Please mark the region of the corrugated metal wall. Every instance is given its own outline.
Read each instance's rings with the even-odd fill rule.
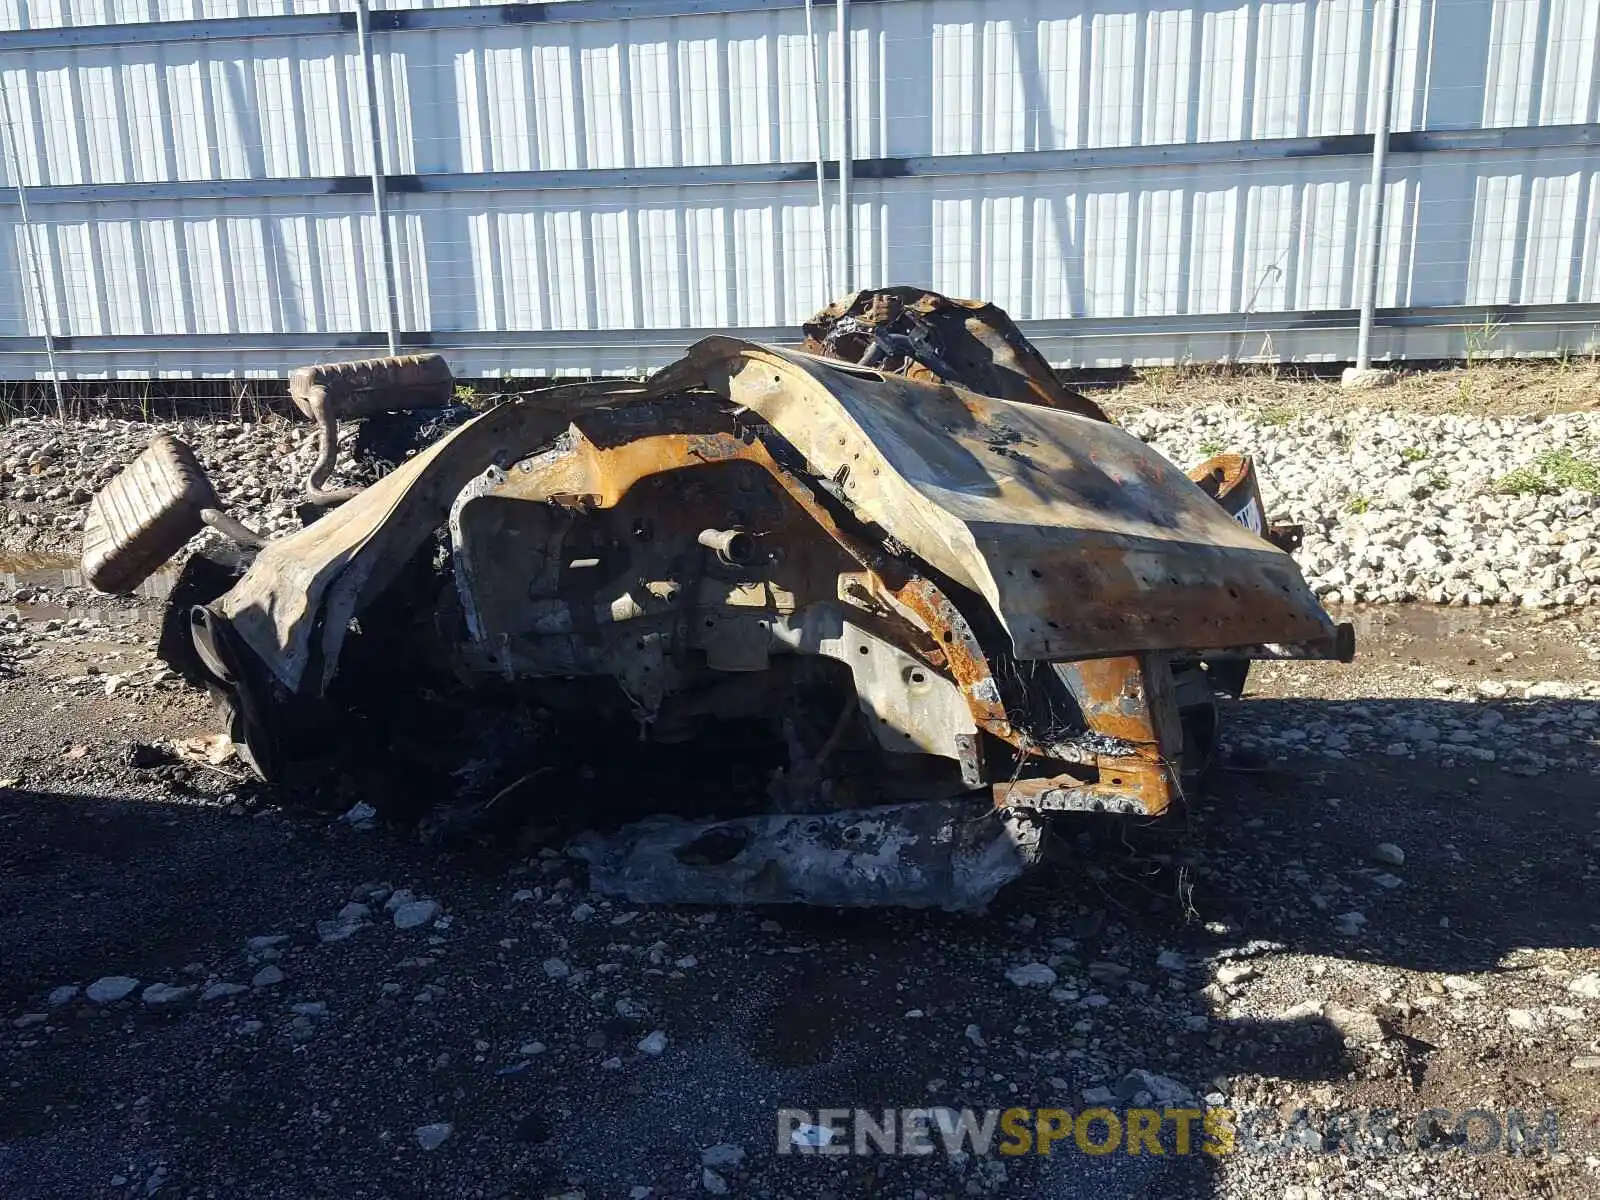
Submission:
[[[884,0],[847,9],[855,284],[912,283],[997,301],[1061,364],[1257,357],[1346,359],[1352,356],[1374,101],[1373,0]],[[576,0],[572,3],[376,11],[373,44],[402,342],[444,348],[459,373],[640,370],[670,359],[701,329],[738,325],[775,339],[844,286],[835,181],[828,181],[828,230],[818,212],[805,11],[753,0]],[[301,361],[383,351],[387,310],[360,51],[351,14],[330,3],[289,0],[0,0],[0,87],[9,134],[0,174],[0,377],[42,373],[45,321],[70,374],[280,373]],[[1380,286],[1379,355],[1587,351],[1600,318],[1596,159],[1600,6],[1593,0],[1402,0]],[[821,155],[836,159],[843,141],[833,5],[819,6]],[[35,281],[15,183],[23,183],[40,272]]]

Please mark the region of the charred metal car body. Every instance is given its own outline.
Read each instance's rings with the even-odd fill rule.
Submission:
[[[1037,849],[1029,813],[1082,809],[1151,816],[1166,812],[1203,771],[1215,733],[1214,689],[1252,657],[1349,658],[1351,637],[1322,611],[1287,552],[1267,540],[1249,463],[1235,458],[1208,463],[1191,478],[1066,389],[999,310],[900,288],[851,296],[806,326],[811,354],[714,336],[644,383],[611,381],[562,386],[503,404],[462,425],[292,536],[267,543],[232,590],[192,612],[193,640],[252,763],[268,779],[281,770],[283,710],[322,694],[335,678],[352,625],[447,528],[449,554],[431,623],[438,650],[459,680],[525,687],[550,708],[617,723],[653,743],[692,740],[730,719],[765,716],[782,729],[791,760],[762,815],[669,836],[672,861],[703,865],[712,883],[677,888],[675,899],[728,899],[762,899],[979,904]],[[663,846],[647,839],[590,848],[596,874],[635,899],[659,898],[641,865]],[[907,879],[891,852],[908,810],[965,796],[959,808],[921,810],[926,838],[947,847],[936,878]],[[866,858],[878,871],[866,890],[820,883]],[[996,814],[981,837],[964,831],[976,810]]]

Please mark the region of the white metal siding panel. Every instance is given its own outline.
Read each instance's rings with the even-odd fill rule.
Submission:
[[[1249,65],[1246,58],[1252,14],[1249,6],[1241,5],[1234,10],[1203,11],[1200,61],[1197,67],[1199,78],[1196,141],[1232,141],[1244,137],[1243,120],[1247,93]]]
[[[936,198],[932,200],[932,285],[935,290],[961,297],[974,295],[976,291],[976,278],[973,259],[973,227],[974,201],[970,196],[958,198]]]
[[[1139,14],[1134,12],[1093,14],[1090,40],[1091,67],[1086,85],[1089,91],[1089,146],[1123,146],[1133,144],[1141,81],[1136,68],[1139,40]]]
[[[1082,145],[1083,95],[1083,32],[1085,19],[1081,14],[1065,19],[1041,20],[1037,26],[1039,70],[1042,78],[1040,91],[1045,99],[1044,110],[1038,117],[1040,135],[1038,149],[1073,149]]]
[[[979,230],[981,241],[980,269],[973,295],[981,296],[1009,311],[1023,311],[1022,281],[1025,243],[1024,198],[1016,195],[986,197],[982,202]]]
[[[1314,12],[1310,0],[1298,0],[1292,3],[1263,3],[1258,10],[1257,54],[1254,65],[1256,101],[1252,120],[1252,135],[1259,139],[1294,137],[1303,134],[1302,122],[1305,105],[1308,28]]]
[[[1192,313],[1219,313],[1234,309],[1233,286],[1236,271],[1235,260],[1237,189],[1226,187],[1214,190],[1196,190],[1191,194],[1192,225],[1185,239],[1184,249],[1190,257],[1185,311]]]
[[[977,112],[973,23],[946,23],[935,25],[932,32],[934,66],[931,99],[932,141],[931,152],[935,154],[973,153],[977,149],[974,126]]]
[[[1371,6],[1361,0],[1318,0],[1315,11],[1315,32],[1311,55],[1311,69],[1306,136],[1322,136],[1353,133],[1364,127],[1361,100],[1365,93],[1370,41],[1367,19]]]
[[[1181,311],[1179,301],[1182,254],[1182,228],[1185,193],[1180,189],[1147,189],[1140,193],[1138,204],[1138,254],[1135,272],[1135,292],[1132,309],[1135,315],[1147,316],[1170,315]]]
[[[1519,175],[1487,175],[1477,180],[1472,233],[1468,251],[1467,303],[1496,304],[1511,302],[1515,267],[1514,259],[1519,211],[1523,192],[1523,178]]]
[[[1486,74],[1485,100],[1482,121],[1485,126],[1508,126],[1525,123],[1529,116],[1534,85],[1540,0],[1494,0],[1490,54]]]
[[[630,212],[619,208],[602,208],[591,215],[590,232],[595,254],[596,323],[601,328],[631,328],[637,323],[638,276]]]
[[[729,161],[736,163],[754,163],[771,161],[772,87],[771,38],[764,36],[735,39],[728,44],[728,93],[730,153]]]
[[[1531,184],[1529,213],[1526,218],[1526,243],[1520,302],[1526,304],[1567,302],[1571,277],[1574,231],[1580,191],[1581,175],[1575,172],[1570,174],[1535,176]]]
[[[1085,248],[1084,316],[1123,316],[1129,313],[1128,297],[1130,256],[1127,249],[1130,243],[1131,194],[1126,191],[1090,193],[1085,197],[1086,211],[1083,240]]]
[[[779,258],[783,282],[782,297],[783,301],[779,324],[796,324],[808,318],[828,301],[824,284],[824,253],[821,224],[813,204],[785,203],[780,206],[780,231]]]
[[[851,7],[852,140],[856,157],[1005,153],[1356,133],[1372,124],[1371,0],[1140,0],[1061,11],[1022,0],[901,0]],[[908,281],[995,299],[1020,319],[1152,316],[1348,307],[1357,301],[1357,237],[1369,163],[1353,155],[1031,172],[1022,160],[1003,172],[855,181],[856,283]],[[666,167],[808,161],[813,155],[809,56],[800,9],[613,21],[541,22],[375,35],[391,173]],[[825,302],[824,245],[814,183],[805,172],[794,183],[391,194],[400,322],[442,334],[792,325]],[[0,88],[16,126],[23,181],[47,185],[360,175],[370,167],[359,63],[352,36],[319,35],[6,53],[0,38]],[[369,333],[384,326],[378,238],[363,180],[338,195],[37,206],[50,326],[61,334]],[[1583,147],[1394,156],[1379,282],[1381,303],[1600,302],[1595,171]],[[1402,0],[1395,128],[1595,120],[1600,5],[1571,0]],[[291,0],[0,0],[0,24],[291,11]],[[660,351],[594,350],[576,336],[557,349],[452,352],[457,369],[618,369]],[[13,206],[0,209],[0,314],[0,335],[38,332]],[[833,7],[818,8],[824,154],[839,152]],[[1132,347],[1167,358],[1225,343],[1127,336],[1086,349],[1057,343],[1055,355],[1113,361]],[[269,359],[243,351],[161,369],[270,369]],[[126,358],[78,357],[75,369],[125,370]],[[827,219],[836,240],[842,221],[830,181]],[[298,11],[334,11],[332,0],[292,0]]]
[[[1165,9],[1150,13],[1146,20],[1142,140],[1144,144],[1180,143],[1189,141],[1189,101],[1191,72],[1194,68],[1192,41],[1193,14],[1187,9]]]
[[[1587,171],[1582,178],[1587,201],[1580,205],[1579,219],[1582,223],[1578,237],[1580,260],[1574,269],[1578,275],[1576,300],[1587,303],[1600,302],[1600,171]]]
[[[777,324],[777,317],[773,212],[769,206],[741,204],[734,209],[735,285],[735,324],[748,327]]]
[[[1269,184],[1251,187],[1248,191],[1244,254],[1240,280],[1240,309],[1245,312],[1283,311],[1290,307],[1290,281],[1294,263],[1296,217],[1298,189],[1294,184]]]
[[[721,80],[718,57],[719,43],[711,39],[679,40],[677,47],[679,81],[678,92],[682,110],[681,126],[683,133],[682,163],[695,165],[724,162],[722,136],[726,125],[721,106]]]
[[[673,78],[676,59],[663,30],[663,39],[658,41],[632,41],[628,48],[632,85],[630,89],[634,135],[632,165],[645,166],[676,165],[678,157],[677,142],[677,81]],[[657,26],[665,23],[651,21],[639,25]]]
[[[1546,45],[1545,74],[1541,95],[1539,122],[1545,124],[1585,123],[1592,119],[1596,43],[1600,33],[1600,5],[1593,0],[1548,0],[1550,7]]]
[[[1349,273],[1354,219],[1353,206],[1360,188],[1348,181],[1309,183],[1302,190],[1302,202],[1299,256],[1300,260],[1298,308],[1316,310],[1348,306],[1352,281]]]
[[[1400,307],[1410,303],[1410,269],[1415,247],[1415,230],[1421,212],[1412,180],[1401,178],[1388,180],[1385,190],[1384,226],[1382,240],[1376,304],[1380,307]]]
[[[1027,112],[1020,67],[1016,28],[1010,20],[996,19],[984,22],[981,104],[976,113],[982,124],[981,151],[989,153],[1020,151],[1029,148],[1026,143]],[[1024,36],[1033,36],[1030,29]]]

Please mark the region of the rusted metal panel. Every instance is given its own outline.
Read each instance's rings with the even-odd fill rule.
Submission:
[[[759,413],[796,447],[816,474],[831,481],[862,518],[881,527],[939,570],[985,597],[1005,625],[1018,658],[1056,660],[1280,641],[1309,641],[1332,634],[1332,625],[1289,557],[1230,518],[1201,489],[1158,453],[1114,426],[1064,411],[999,399],[725,338],[700,342],[682,363],[651,380],[657,392],[699,381]]]
[[[457,429],[309,527],[266,546],[240,582],[214,606],[282,684],[294,693],[309,683],[314,694],[332,678],[350,618],[383,589],[426,538],[444,523],[454,498],[468,482],[511,447],[530,448],[550,441],[566,427],[575,408],[592,407],[640,393],[637,385],[612,381],[552,389],[533,399],[500,406]]]

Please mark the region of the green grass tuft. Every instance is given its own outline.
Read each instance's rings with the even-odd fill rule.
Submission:
[[[1578,457],[1570,450],[1558,449],[1539,454],[1531,465],[1514,470],[1497,480],[1494,490],[1502,494],[1523,495],[1550,495],[1567,489],[1600,494],[1600,465]]]

